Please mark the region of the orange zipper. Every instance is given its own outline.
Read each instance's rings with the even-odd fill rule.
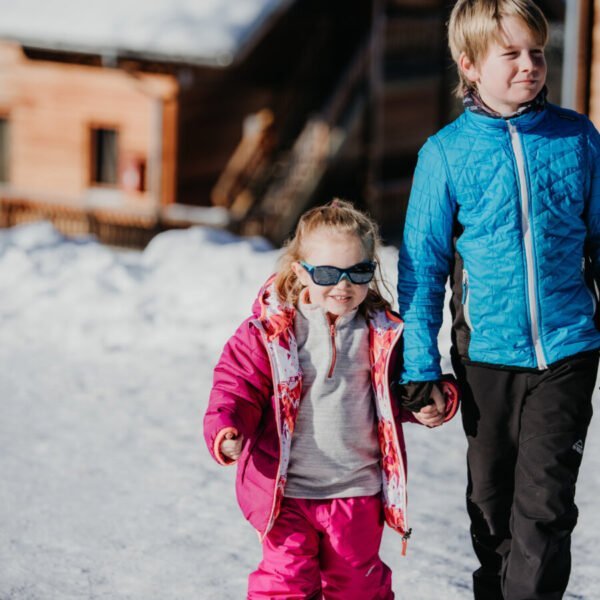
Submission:
[[[330,338],[332,346],[332,356],[330,368],[328,374],[328,378],[332,378],[336,362],[337,354],[336,346],[335,341],[335,324],[331,323],[329,326],[330,332]]]

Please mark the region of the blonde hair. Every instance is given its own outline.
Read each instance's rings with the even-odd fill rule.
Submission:
[[[389,294],[389,290],[381,277],[381,269],[378,258],[377,251],[380,241],[377,225],[369,216],[353,207],[352,203],[335,198],[330,203],[309,210],[302,215],[298,223],[293,237],[286,242],[283,253],[279,260],[279,267],[275,282],[275,288],[279,297],[283,300],[296,305],[303,287],[292,267],[293,263],[303,260],[304,243],[307,237],[317,230],[322,229],[358,236],[364,248],[367,260],[376,261],[381,283]],[[359,308],[364,315],[378,309],[391,309],[391,304],[382,296],[376,275],[369,285],[369,290],[366,298]]]
[[[452,10],[448,24],[448,42],[453,59],[457,66],[459,78],[459,83],[455,91],[457,96],[461,97],[466,89],[474,89],[475,85],[465,77],[460,68],[459,60],[463,51],[471,62],[475,64],[484,57],[488,50],[491,42],[495,41],[501,43],[503,31],[501,20],[505,17],[517,17],[521,19],[534,35],[541,46],[545,46],[548,38],[548,23],[541,9],[531,0],[458,0]]]

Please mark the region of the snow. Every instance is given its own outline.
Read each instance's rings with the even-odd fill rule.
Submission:
[[[5,600],[92,599],[129,600],[208,600],[245,597],[246,577],[261,558],[256,532],[244,521],[234,498],[234,469],[221,467],[212,461],[202,439],[202,421],[215,363],[224,342],[248,312],[259,286],[274,269],[278,253],[262,239],[241,239],[221,231],[202,227],[159,234],[144,252],[120,251],[103,246],[90,239],[66,240],[45,222],[0,231],[0,565],[0,599]],[[400,536],[388,529],[384,537],[382,556],[393,569],[396,597],[408,600],[469,598],[470,573],[475,565],[468,537],[468,524],[464,508],[465,442],[458,418],[438,429],[406,425],[409,463],[409,510],[413,534],[406,558],[400,557]],[[600,517],[596,508],[600,490],[600,424],[596,418],[591,425],[578,491],[580,518],[573,543],[574,565],[567,599],[600,598],[597,550]],[[388,246],[383,253],[384,268],[393,290],[396,250]],[[448,346],[447,325],[440,340],[445,352]]]
[[[0,38],[12,39],[35,47],[97,53],[109,56],[122,52],[169,60],[204,64],[229,65],[265,22],[286,8],[293,0],[231,0],[224,2],[217,0],[151,0],[137,1],[109,0],[93,3],[70,0],[0,0]]]

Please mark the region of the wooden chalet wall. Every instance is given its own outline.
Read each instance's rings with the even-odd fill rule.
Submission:
[[[216,70],[204,69],[196,71],[190,70],[185,77],[192,79],[187,86],[184,79],[179,99],[178,143],[177,201],[185,204],[198,205],[209,205],[212,189],[240,140],[244,118],[248,115],[270,105],[272,99],[267,90],[262,90],[245,82],[236,81],[230,70]]]
[[[212,189],[239,142],[245,117],[266,108],[274,114],[273,128],[275,140],[274,153],[285,153],[304,126],[311,112],[319,110],[337,82],[340,73],[350,60],[357,47],[367,39],[371,10],[371,0],[353,0],[351,7],[343,0],[302,0],[293,5],[270,29],[255,48],[236,65],[223,69],[190,69],[181,75],[180,112],[178,136],[178,202],[208,206]]]
[[[0,46],[0,117],[7,119],[9,126],[9,178],[1,194],[59,202],[82,204],[94,191],[104,187],[91,184],[92,152],[91,128],[117,128],[119,136],[118,148],[120,176],[127,165],[143,163],[146,167],[145,191],[125,191],[119,183],[113,188],[121,205],[130,201],[137,205],[152,204],[160,196],[165,201],[174,201],[175,190],[176,158],[175,154],[177,109],[174,100],[177,89],[176,79],[170,75],[148,74],[130,74],[123,70],[50,60],[29,59],[20,46],[2,42]]]

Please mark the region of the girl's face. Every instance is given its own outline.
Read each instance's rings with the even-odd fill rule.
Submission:
[[[302,260],[312,266],[333,266],[342,269],[370,260],[366,253],[360,238],[355,234],[341,233],[325,228],[321,228],[309,234],[302,244]],[[314,283],[309,273],[299,262],[295,262],[292,266],[302,285],[308,288],[311,303],[318,305],[333,317],[341,316],[350,312],[359,306],[366,299],[369,284],[353,284],[344,276],[337,284],[330,286],[318,285]]]
[[[540,45],[535,36],[523,20],[515,16],[502,17],[502,43],[492,42],[484,58],[476,64],[470,62],[464,54],[461,56],[460,65],[466,77],[476,84],[482,100],[491,108],[504,115],[516,112],[519,106],[534,99],[544,86],[547,72],[543,46]]]

